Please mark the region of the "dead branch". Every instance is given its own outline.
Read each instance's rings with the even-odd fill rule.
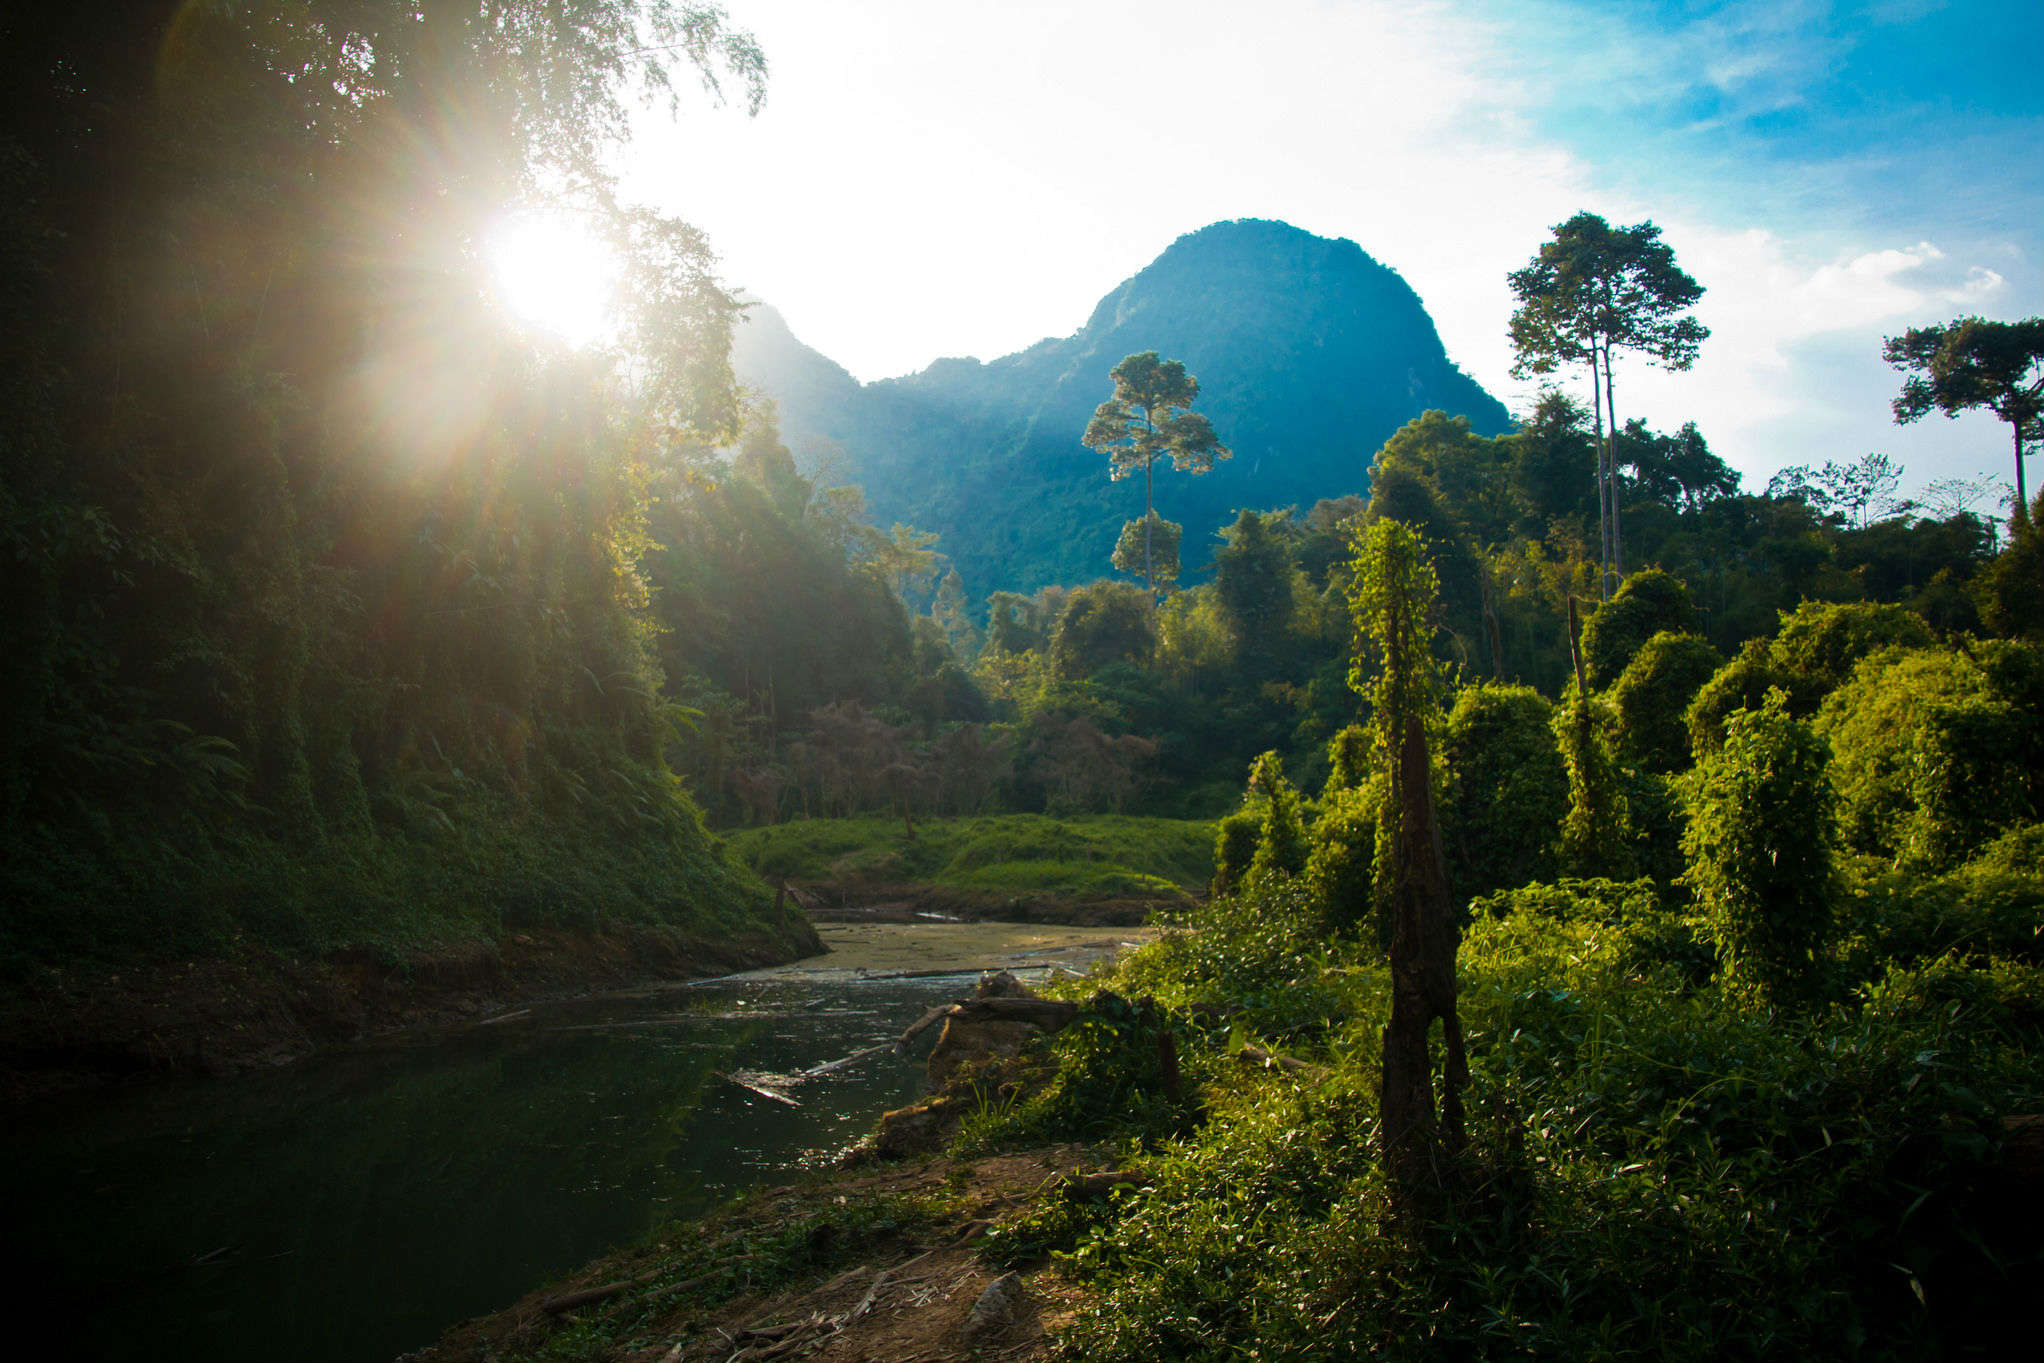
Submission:
[[[568,1293],[541,1301],[539,1308],[548,1314],[556,1314],[605,1300],[651,1282],[663,1271],[657,1269],[635,1277]]]

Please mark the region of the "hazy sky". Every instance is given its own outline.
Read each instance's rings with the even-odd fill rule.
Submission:
[[[731,281],[780,308],[800,337],[865,380],[915,371],[939,356],[993,357],[1078,328],[1097,299],[1184,233],[1219,219],[1266,216],[1350,240],[1401,272],[1430,309],[1451,357],[1517,410],[1531,391],[1510,377],[1508,272],[1524,264],[1556,223],[1585,207],[1623,224],[1651,218],[1707,293],[1698,313],[1715,331],[1694,371],[1679,376],[1619,363],[1618,408],[1666,429],[1692,419],[1756,489],[1779,466],[1887,451],[1910,465],[1910,480],[2012,471],[2006,428],[1985,417],[1893,427],[1886,407],[1900,380],[1879,358],[1882,336],[1971,312],[2006,320],[2044,313],[2044,10],[2039,0],[1712,3],[1636,0],[1265,0],[1253,5],[1195,0],[969,3],[952,0],[727,0],[735,22],[756,32],[772,68],[763,112],[685,108],[679,123],[649,119],[631,153],[628,188],[708,231]]]

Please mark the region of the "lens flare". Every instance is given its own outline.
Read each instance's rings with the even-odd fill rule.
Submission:
[[[614,256],[598,237],[569,219],[546,214],[522,214],[505,220],[485,241],[498,303],[523,325],[550,333],[577,349],[597,343],[613,328],[618,269]]]

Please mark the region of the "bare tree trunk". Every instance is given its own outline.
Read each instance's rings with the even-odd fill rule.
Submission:
[[[1599,582],[1600,602],[1608,595],[1611,546],[1609,488],[1605,472],[1606,448],[1604,436],[1603,390],[1600,379],[1598,352],[1593,348],[1591,360],[1594,420],[1596,473],[1600,542],[1600,569]]]
[[[2022,424],[2018,421],[2013,423],[2017,506],[2017,517],[2027,521],[2029,514],[2025,475]]]
[[[1612,361],[1607,345],[1604,360],[1605,409],[1608,419],[1610,449],[1607,461],[1610,483],[1610,511],[1612,564],[1617,582],[1623,582],[1624,575],[1619,485],[1616,471],[1615,442],[1618,425],[1612,388]]]

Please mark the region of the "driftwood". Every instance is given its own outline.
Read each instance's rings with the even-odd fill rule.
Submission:
[[[1060,1030],[1075,1019],[1080,1009],[1077,1003],[1026,996],[1018,997],[1003,996],[975,999],[932,1008],[902,1033],[896,1044],[906,1047],[917,1036],[937,1023],[954,1016],[965,1022],[986,1021],[1025,1022],[1048,1031]]]
[[[539,1309],[550,1314],[556,1314],[605,1300],[651,1282],[664,1270],[656,1270],[638,1276],[564,1294],[539,1302]]]
[[[850,1067],[859,1062],[890,1051],[894,1049],[894,1045],[889,1042],[866,1048],[845,1057],[818,1065],[799,1072],[800,1076],[806,1078],[816,1077]]]
[[[798,1101],[785,1095],[726,1073],[723,1077],[733,1084],[759,1095],[792,1107],[801,1107]]]

